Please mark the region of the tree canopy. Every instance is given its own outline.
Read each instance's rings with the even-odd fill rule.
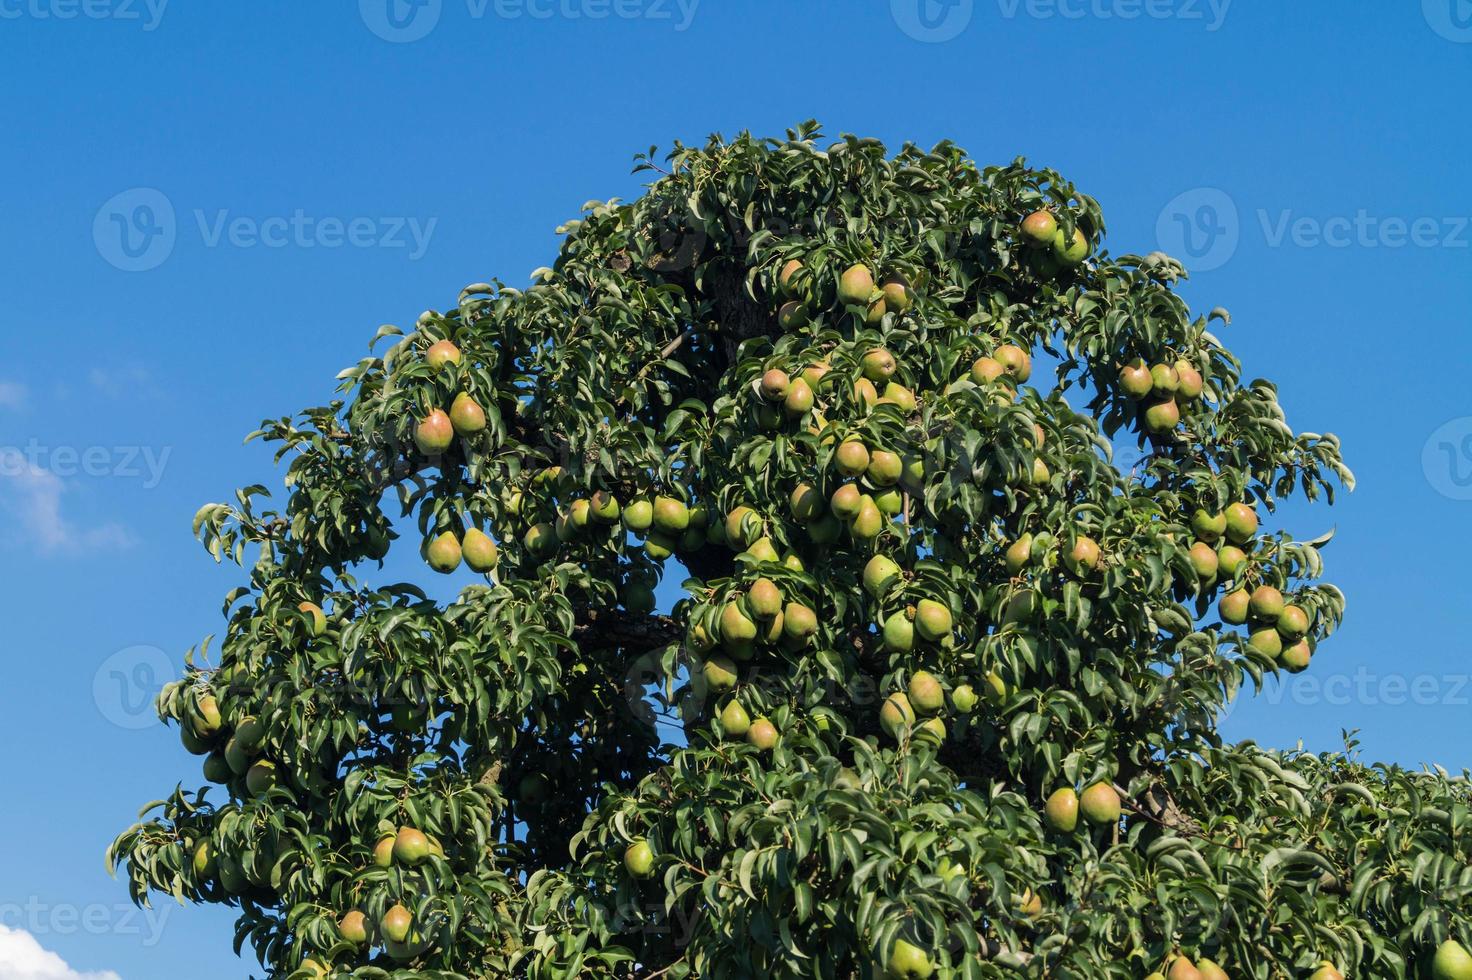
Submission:
[[[1224,706],[1281,672],[1310,669],[1344,615],[1344,596],[1322,578],[1324,540],[1298,540],[1273,517],[1291,495],[1328,501],[1352,480],[1335,437],[1290,429],[1271,381],[1251,378],[1219,339],[1227,311],[1194,316],[1174,290],[1187,271],[1164,253],[1111,255],[1100,206],[1057,173],[1022,161],[983,169],[948,142],[927,150],[848,136],[830,144],[812,122],[771,140],[744,135],[636,158],[652,181],[638,201],[589,201],[528,289],[478,282],[407,330],[379,328],[368,356],[340,374],[339,400],[261,425],[286,467],[282,502],[258,484],[199,511],[194,530],[215,559],[239,563],[249,579],[226,598],[224,637],[200,647],[157,704],[205,770],[150,807],[108,850],[140,903],[160,895],[238,908],[237,949],[249,943],[271,977],[1202,977],[1472,977],[1472,862],[1467,779],[1361,762],[1353,746],[1326,756],[1223,743],[1216,721]],[[380,582],[385,557],[413,551],[464,589],[445,605],[411,582]],[[656,613],[658,582],[683,597]]]

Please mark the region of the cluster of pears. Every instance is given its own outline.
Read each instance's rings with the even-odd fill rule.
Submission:
[[[1183,955],[1176,955],[1170,962],[1165,973],[1155,972],[1145,980],[1229,980],[1229,976],[1222,967],[1211,959],[1203,958],[1193,961]],[[1316,974],[1314,980],[1325,980]]]
[[[467,392],[462,391],[454,398],[448,411],[436,407],[418,422],[414,435],[416,446],[422,454],[433,457],[441,455],[450,448],[456,436],[472,437],[487,429],[487,418],[483,407]],[[432,345],[426,353],[426,362],[437,372],[462,361],[462,353],[454,343],[448,340],[441,340]]]
[[[1090,250],[1089,240],[1080,228],[1075,227],[1071,235],[1066,235],[1062,226],[1055,215],[1050,210],[1042,209],[1030,213],[1023,218],[1020,228],[1023,241],[1031,247],[1038,249],[1048,249],[1052,257],[1061,265],[1074,266],[1084,261]]]
[[[1071,834],[1077,829],[1081,815],[1088,824],[1109,828],[1118,824],[1122,814],[1121,797],[1109,782],[1100,781],[1089,785],[1081,793],[1071,786],[1060,788],[1050,795],[1044,804],[1044,817],[1049,826],[1060,833]]]
[[[499,552],[496,543],[488,534],[472,526],[461,537],[449,530],[443,531],[428,543],[425,553],[426,561],[434,571],[444,574],[451,574],[463,563],[477,573],[487,574],[495,570],[499,560]]]
[[[818,630],[817,614],[812,607],[800,601],[787,599],[778,585],[768,577],[759,577],[741,594],[733,594],[725,600],[715,621],[715,636],[702,621],[692,625],[691,638],[697,652],[711,651],[718,643],[725,655],[735,661],[751,661],[759,647],[778,647],[789,652],[796,652],[808,647]],[[729,690],[725,675],[718,670],[713,674],[708,668],[706,675],[708,685],[715,691]],[[707,663],[718,663],[717,657],[709,657]]]
[[[1125,364],[1119,371],[1119,386],[1126,395],[1144,407],[1141,416],[1145,427],[1150,433],[1161,434],[1173,431],[1181,423],[1180,401],[1193,401],[1201,397],[1205,386],[1202,375],[1189,360],[1180,357],[1172,363],[1159,362],[1152,365],[1137,357]]]
[[[187,708],[181,720],[181,739],[187,750],[196,755],[206,755],[202,773],[207,781],[225,786],[242,777],[246,793],[252,796],[265,796],[279,784],[279,775],[275,761],[258,757],[264,752],[266,732],[265,726],[253,716],[244,717],[232,732],[227,730],[217,700],[213,694],[203,693]],[[320,607],[304,603],[316,612],[321,615]],[[325,616],[320,621],[325,630]]]
[[[840,307],[861,309],[864,322],[869,325],[879,324],[887,313],[902,314],[913,306],[914,294],[910,281],[903,274],[891,273],[877,283],[873,270],[861,263],[855,263],[844,270],[838,277],[836,296]],[[817,300],[813,279],[801,260],[793,257],[783,265],[777,275],[777,291],[784,300],[777,311],[778,323],[786,330],[796,329],[808,323],[812,315],[811,308]]]

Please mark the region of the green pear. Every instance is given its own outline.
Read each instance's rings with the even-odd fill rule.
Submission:
[[[343,941],[355,946],[365,946],[369,940],[367,917],[359,910],[350,910],[339,919],[338,924],[339,936]]]
[[[523,538],[523,543],[529,555],[535,559],[542,560],[551,556],[557,549],[558,542],[555,528],[551,524],[543,522],[535,525],[528,529]]]
[[[915,723],[916,715],[906,695],[901,693],[894,693],[887,697],[880,710],[880,723],[883,730],[892,738],[898,740]]]
[[[797,602],[788,602],[785,608],[783,619],[783,631],[788,638],[798,641],[806,641],[818,632],[817,614],[812,608]]]
[[[1032,364],[1030,354],[1015,344],[1005,344],[997,348],[993,353],[993,357],[1002,364],[1008,376],[1017,383],[1024,383],[1030,379]]]
[[[644,545],[644,551],[651,559],[662,561],[672,556],[679,546],[679,538],[660,531],[651,530],[645,540]]]
[[[1215,542],[1225,533],[1227,521],[1225,513],[1221,512],[1214,513],[1198,507],[1193,513],[1191,520],[1191,528],[1199,539],[1208,542]]]
[[[808,322],[809,316],[805,306],[800,302],[793,299],[782,304],[778,311],[777,319],[780,326],[786,330],[794,330],[803,326]]]
[[[850,531],[857,540],[870,541],[878,537],[883,530],[886,522],[883,513],[879,510],[872,497],[866,494],[861,496],[859,511],[854,517],[850,524]]]
[[[220,785],[228,783],[235,775],[223,752],[212,752],[205,760],[203,764],[203,776],[208,782]]]
[[[1004,556],[1006,565],[1009,573],[1015,576],[1030,562],[1034,537],[1029,533],[1025,533],[1006,549]]]
[[[454,572],[461,564],[463,553],[461,543],[452,532],[447,531],[442,533],[431,542],[426,553],[427,561],[432,569],[443,574]]]
[[[1168,971],[1168,980],[1201,980],[1201,974],[1193,963],[1181,955],[1172,962]]]
[[[1438,947],[1432,962],[1432,975],[1435,980],[1472,980],[1472,955],[1456,940],[1448,939]]]
[[[1219,558],[1217,552],[1208,544],[1202,541],[1196,541],[1189,550],[1190,561],[1199,579],[1203,581],[1210,581],[1217,575],[1219,566]]]
[[[922,670],[912,674],[907,689],[907,696],[916,713],[931,715],[941,711],[945,706],[945,691],[939,680],[932,673]]]
[[[1045,815],[1047,823],[1055,830],[1065,833],[1071,833],[1077,828],[1080,802],[1077,792],[1072,787],[1065,787],[1054,792],[1045,803]]]
[[[846,483],[836,489],[830,497],[830,510],[833,516],[841,520],[851,520],[858,515],[862,508],[864,495],[858,485],[853,483]]]
[[[298,610],[307,616],[311,624],[309,628],[310,634],[314,637],[320,637],[325,633],[327,626],[327,620],[325,614],[320,606],[314,603],[304,601],[298,605]],[[218,721],[218,713],[216,716]]]
[[[461,436],[470,436],[486,430],[487,424],[486,412],[468,393],[460,392],[453,401],[450,412],[450,417],[454,431]]]
[[[903,493],[898,487],[890,487],[872,496],[875,504],[882,514],[892,518],[902,513],[904,505],[904,498]]]
[[[1202,958],[1196,962],[1196,967],[1201,980],[1229,980],[1227,973],[1217,964],[1212,959]]]
[[[754,558],[760,562],[780,562],[780,557],[770,537],[760,537],[747,548],[744,553]]]
[[[891,380],[886,386],[883,394],[875,404],[892,404],[899,408],[901,412],[908,415],[916,411],[918,406],[918,401],[914,393],[909,389]]]
[[[790,509],[794,518],[800,522],[806,524],[814,520],[824,512],[824,502],[820,493],[811,485],[805,483],[799,485],[792,492],[789,498]]]
[[[219,734],[223,728],[222,718],[216,698],[211,694],[204,694],[198,698],[187,715],[190,731],[200,739],[209,739]],[[326,628],[325,617],[322,623],[322,630]],[[313,635],[321,635],[321,631],[316,631]]]
[[[601,489],[594,492],[590,500],[590,507],[593,519],[600,523],[611,524],[619,520],[621,513],[620,501],[613,493]]]
[[[1254,618],[1266,621],[1276,621],[1283,613],[1285,609],[1285,601],[1281,592],[1272,586],[1261,585],[1252,592],[1249,602],[1249,611]]]
[[[951,636],[954,625],[951,609],[944,604],[928,599],[921,599],[916,608],[915,627],[918,634],[924,639],[930,642],[938,642]]]
[[[841,442],[834,453],[834,466],[842,476],[851,478],[864,474],[871,462],[870,454],[863,442],[856,438],[850,438]]]
[[[1252,539],[1256,533],[1259,525],[1258,517],[1252,507],[1239,502],[1229,505],[1225,512],[1226,520],[1226,533],[1229,540],[1236,544],[1241,545]]]
[[[1053,238],[1052,245],[1052,255],[1065,265],[1076,265],[1082,262],[1087,256],[1089,252],[1089,241],[1080,228],[1075,228],[1071,236],[1065,236],[1060,228]]]
[[[778,274],[778,287],[784,295],[791,296],[797,295],[797,284],[794,277],[803,267],[802,262],[795,258],[787,261],[783,266]]]
[[[899,314],[906,312],[911,306],[913,302],[913,295],[910,284],[906,278],[898,274],[891,274],[886,276],[881,287],[887,309]]]
[[[377,842],[373,850],[373,862],[377,867],[384,868],[392,867],[394,858],[394,848],[396,841],[396,837],[391,835],[382,838]]]
[[[874,291],[875,285],[872,273],[868,267],[862,264],[854,264],[842,273],[839,280],[837,293],[840,304],[846,306],[867,305],[870,297]]]
[[[636,533],[642,533],[649,530],[653,523],[653,505],[650,500],[641,498],[631,502],[622,512],[622,519],[626,529]]]
[[[806,414],[812,410],[815,400],[813,391],[803,379],[799,378],[792,381],[783,402],[784,410],[788,416],[796,418]]]
[[[980,356],[973,364],[970,371],[970,378],[975,385],[984,386],[994,383],[1006,373],[1006,369],[1001,362],[990,356]]]
[[[751,724],[751,720],[745,709],[738,701],[733,700],[728,702],[720,714],[720,722],[725,733],[728,737],[739,738],[747,734]]]
[[[218,869],[218,861],[213,847],[208,840],[203,840],[197,844],[192,854],[192,868],[197,882],[206,882],[215,879]]]
[[[972,686],[968,684],[963,684],[956,687],[951,693],[951,702],[956,711],[961,714],[970,714],[978,703],[978,697]]]
[[[901,569],[895,562],[884,555],[875,555],[866,563],[862,575],[863,588],[874,598],[881,598],[901,582]]]
[[[1136,400],[1143,399],[1151,393],[1153,388],[1153,381],[1150,369],[1141,358],[1136,358],[1122,366],[1119,375],[1119,381],[1121,389],[1130,398]]]
[[[784,600],[780,589],[769,579],[764,577],[756,580],[749,589],[747,595],[748,605],[752,614],[759,620],[769,621],[781,612]]]
[[[912,651],[914,644],[914,625],[906,610],[899,610],[890,614],[883,624],[882,634],[885,647],[890,651],[902,653]]]
[[[1239,589],[1225,595],[1219,603],[1219,613],[1224,624],[1241,625],[1246,623],[1249,615],[1250,595],[1245,589]]]
[[[1345,980],[1343,975],[1330,961],[1321,961],[1319,967],[1309,978],[1309,980]]]
[[[761,536],[762,528],[761,518],[749,506],[739,505],[728,513],[725,523],[725,530],[729,543],[738,549],[748,547]]]
[[[722,640],[726,642],[742,642],[754,640],[757,634],[756,625],[737,601],[727,602],[723,608],[720,617],[720,627]]]
[[[746,733],[746,739],[749,744],[762,751],[769,751],[774,748],[778,740],[778,734],[777,730],[770,720],[764,717],[760,717],[752,721]]]
[[[895,939],[885,966],[888,977],[894,980],[923,980],[932,976],[934,969],[931,960],[924,950],[902,939]]]
[[[733,661],[721,654],[716,654],[704,660],[703,671],[706,684],[710,691],[717,693],[727,693],[736,687],[739,678],[738,669]]]
[[[1279,632],[1289,639],[1296,639],[1305,635],[1309,630],[1310,622],[1306,611],[1297,605],[1285,605],[1281,614],[1277,617],[1276,626]]]
[[[1181,418],[1178,406],[1174,399],[1167,398],[1152,403],[1145,409],[1144,418],[1146,427],[1151,433],[1160,434],[1172,431],[1179,425]]]
[[[1285,647],[1279,656],[1279,662],[1291,673],[1301,673],[1309,667],[1312,656],[1312,646],[1307,639],[1300,639]]]
[[[383,936],[391,942],[402,943],[408,939],[413,926],[413,916],[402,904],[395,904],[384,913],[379,922],[379,930]]]
[[[463,557],[469,568],[478,573],[485,574],[494,570],[499,560],[497,545],[488,535],[476,528],[469,528],[460,544]]]
[[[1283,651],[1283,643],[1281,634],[1274,628],[1270,626],[1265,626],[1254,630],[1250,633],[1247,643],[1249,649],[1268,658],[1277,659]]]
[[[888,350],[881,348],[868,350],[861,360],[861,368],[864,378],[875,384],[888,381],[896,372],[898,366],[895,357]]]
[[[396,863],[411,867],[418,866],[428,859],[431,849],[428,839],[422,832],[412,827],[399,827],[393,847],[393,856]]]
[[[246,786],[249,793],[254,796],[261,796],[266,794],[278,784],[278,776],[275,764],[268,760],[258,760],[251,765],[246,774]]]
[[[1241,548],[1230,544],[1223,544],[1217,552],[1219,574],[1235,579],[1246,563],[1247,555]]]
[[[1200,373],[1193,364],[1183,359],[1176,361],[1174,367],[1178,380],[1177,392],[1180,396],[1189,400],[1193,400],[1200,397],[1204,390],[1204,381]]]
[[[682,501],[666,496],[657,496],[653,505],[653,525],[655,529],[670,535],[678,535],[689,527],[690,513],[688,506]]]
[[[1179,386],[1179,380],[1178,375],[1173,366],[1161,363],[1153,365],[1150,369],[1153,391],[1162,396],[1176,393]]]

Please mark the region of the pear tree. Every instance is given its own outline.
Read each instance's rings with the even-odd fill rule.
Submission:
[[[107,856],[140,903],[163,898],[235,909],[237,949],[249,946],[270,977],[559,978],[1472,977],[1471,793],[1465,777],[1364,763],[1355,749],[1316,755],[1224,742],[1216,722],[1228,702],[1331,658],[1346,599],[1324,576],[1325,539],[1300,539],[1275,516],[1291,496],[1329,502],[1353,481],[1335,437],[1291,429],[1273,383],[1249,373],[1224,344],[1228,313],[1193,314],[1176,291],[1187,271],[1171,256],[1110,251],[1100,206],[1053,170],[977,164],[951,143],[889,151],[872,138],[825,139],[812,122],[771,140],[744,135],[636,158],[651,183],[637,201],[588,201],[528,287],[478,282],[405,328],[383,326],[328,403],[260,426],[286,470],[282,493],[254,484],[198,512],[194,531],[212,557],[241,567],[220,640],[197,649],[157,704],[199,766],[117,838]]]

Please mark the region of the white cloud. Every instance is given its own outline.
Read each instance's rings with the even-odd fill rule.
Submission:
[[[0,980],[121,980],[118,974],[112,971],[82,973],[72,969],[57,955],[44,949],[30,933],[0,925]]]
[[[68,521],[62,513],[62,496],[66,488],[62,480],[53,473],[34,464],[17,449],[0,449],[0,503],[17,518],[16,522],[44,553],[55,553],[94,548],[126,548],[134,543],[132,535],[120,525],[109,524],[83,529]]]
[[[0,381],[0,408],[17,409],[22,408],[25,404],[28,392],[26,386],[18,382]]]
[[[148,368],[140,364],[124,362],[105,367],[94,367],[88,373],[88,383],[96,390],[107,397],[136,399],[142,397],[157,398],[161,393]]]

